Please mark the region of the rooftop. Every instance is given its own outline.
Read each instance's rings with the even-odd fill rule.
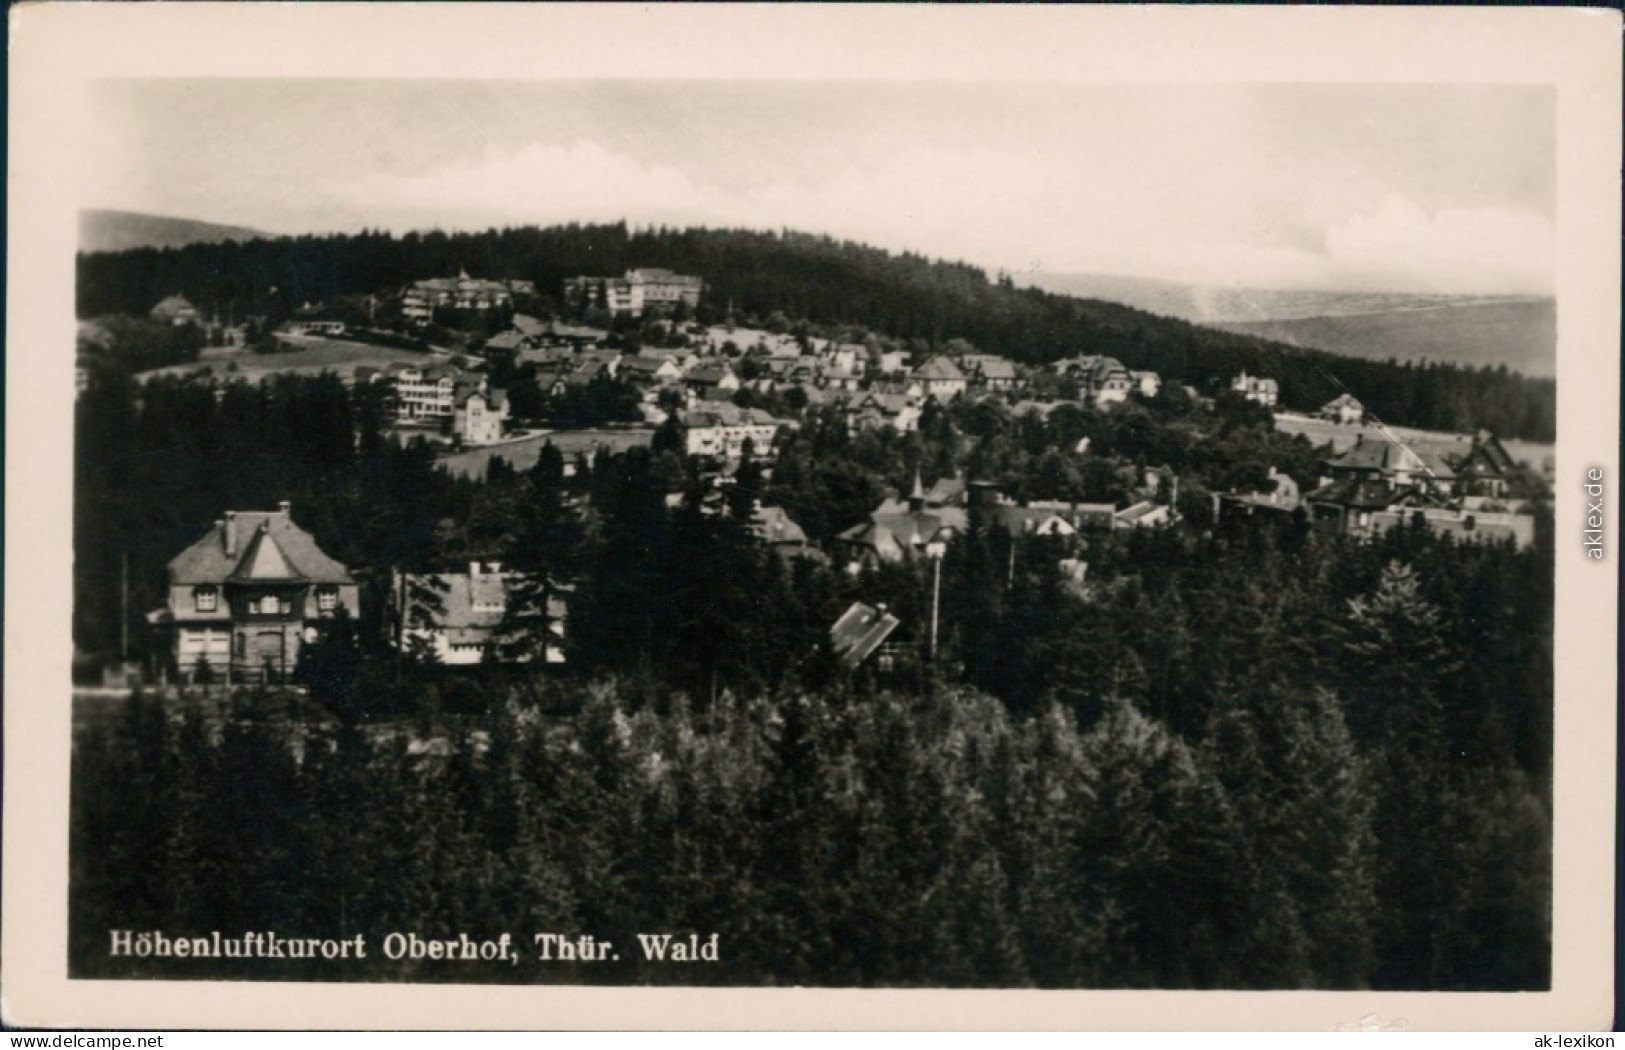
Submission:
[[[277,511],[227,512],[226,517],[170,562],[168,569],[172,584],[179,585],[258,580],[301,580],[316,583],[346,584],[354,582],[345,567],[320,550],[311,534],[293,523],[286,504]]]
[[[884,605],[874,607],[857,601],[837,620],[830,630],[831,645],[841,663],[849,669],[857,666],[882,644],[901,622],[887,611]]]

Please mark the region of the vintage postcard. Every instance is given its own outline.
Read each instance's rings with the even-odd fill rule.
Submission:
[[[40,5],[12,10],[6,580],[4,1018],[12,1025],[275,1028],[1605,1028],[1611,1023],[1619,449],[1620,17],[1595,11],[413,5]]]

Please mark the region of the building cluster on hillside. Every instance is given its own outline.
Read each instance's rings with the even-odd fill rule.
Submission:
[[[1317,486],[1303,494],[1296,480],[1271,468],[1263,484],[1253,491],[1218,494],[1213,496],[1215,517],[1222,521],[1256,515],[1301,515],[1318,531],[1369,538],[1402,526],[1415,525],[1465,541],[1512,541],[1517,548],[1529,547],[1534,541],[1535,519],[1527,502],[1507,496],[1507,482],[1517,469],[1514,460],[1496,436],[1481,430],[1462,447],[1463,442],[1369,440],[1361,433],[1352,446],[1323,460]]]
[[[1047,536],[1070,540],[1085,534],[1132,528],[1159,528],[1176,522],[1177,478],[1167,494],[1169,502],[1159,502],[1161,486],[1153,473],[1141,497],[1120,509],[1115,504],[1066,501],[1015,501],[990,482],[941,477],[927,489],[917,473],[908,498],[886,498],[866,520],[836,535],[834,547],[854,573],[881,564],[941,556],[948,542],[971,529],[1000,529],[1012,536]]]
[[[1165,469],[1145,470],[1121,503],[1016,500],[988,481],[944,477],[885,499],[864,519],[815,546],[790,512],[738,487],[747,455],[770,472],[781,439],[801,404],[852,431],[915,431],[930,405],[996,397],[1018,415],[1048,416],[1063,405],[1100,411],[1161,394],[1163,378],[1103,354],[1084,354],[1032,368],[957,341],[915,357],[879,344],[681,321],[679,307],[697,307],[704,287],[701,278],[642,267],[620,278],[576,277],[564,283],[564,302],[573,309],[652,320],[627,344],[604,328],[511,312],[536,292],[531,282],[458,277],[416,280],[400,293],[401,316],[412,326],[426,326],[440,310],[504,315],[512,323],[461,357],[440,352],[416,361],[353,368],[354,383],[384,385],[398,423],[447,432],[464,447],[499,444],[513,419],[510,398],[491,383],[486,369],[499,360],[550,399],[602,381],[635,389],[646,425],[678,422],[682,453],[701,460],[700,489],[667,495],[672,507],[694,499],[700,514],[739,516],[745,530],[776,555],[836,564],[850,572],[942,556],[955,538],[976,530],[1055,538],[1064,575],[1081,593],[1088,539],[1119,530],[1161,528],[1179,521],[1179,481]],[[169,563],[167,605],[148,615],[184,679],[282,680],[297,667],[301,652],[360,609],[358,582],[296,524],[286,502],[275,511],[229,512]],[[1332,534],[1366,538],[1413,526],[1462,540],[1533,544],[1535,518],[1527,504],[1506,494],[1516,465],[1500,441],[1485,431],[1457,443],[1397,439],[1384,430],[1382,441],[1359,434],[1351,445],[1327,456],[1313,485],[1270,467],[1256,486],[1212,496],[1215,522],[1279,518]],[[498,660],[562,664],[569,586],[475,561],[465,573],[391,574],[387,618],[394,644],[452,667]],[[851,655],[880,646],[897,619],[859,603],[833,631]],[[321,304],[304,304],[285,325],[287,333],[344,337],[345,321]],[[1243,371],[1224,382],[1232,393],[1270,409],[1279,403],[1277,380]],[[150,319],[168,325],[203,324],[197,307],[176,293],[153,307]],[[518,614],[541,626],[541,644],[521,656],[498,644]],[[1317,417],[1347,427],[1362,423],[1365,406],[1346,392],[1320,407]],[[81,324],[81,357],[112,337]]]

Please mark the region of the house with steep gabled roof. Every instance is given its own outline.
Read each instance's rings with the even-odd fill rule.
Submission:
[[[672,383],[682,378],[683,374],[681,366],[672,356],[639,353],[620,358],[618,369],[618,377],[641,386]]]
[[[1497,437],[1489,431],[1480,429],[1474,436],[1469,451],[1455,460],[1454,468],[1460,491],[1473,495],[1499,497],[1506,493],[1508,477],[1517,471],[1516,462]]]
[[[968,386],[968,381],[963,371],[948,357],[936,354],[911,373],[911,378],[919,383],[924,395],[936,397],[939,402],[946,402],[964,393]]]
[[[741,381],[725,359],[713,359],[698,363],[683,376],[684,384],[699,395],[708,397],[717,394],[728,395],[738,390]]]
[[[1417,485],[1398,483],[1391,477],[1374,474],[1354,474],[1350,473],[1334,479],[1320,486],[1303,498],[1313,526],[1320,531],[1337,534],[1368,535],[1374,514],[1404,507],[1439,506],[1443,502]]]
[[[510,417],[509,403],[503,390],[489,387],[483,380],[477,383],[459,383],[454,399],[453,433],[464,445],[475,446],[491,444],[501,441],[505,421]]]
[[[1456,472],[1445,449],[1420,441],[1402,443],[1396,440],[1366,440],[1363,433],[1358,435],[1354,445],[1324,461],[1323,466],[1333,480],[1349,478],[1368,479],[1386,479],[1401,487],[1420,483],[1437,492],[1448,493],[1453,490],[1456,479]]]
[[[1162,381],[1160,374],[1154,371],[1142,370],[1134,370],[1129,373],[1136,392],[1141,396],[1147,398],[1156,398],[1160,392]]]
[[[1061,509],[1048,505],[1028,504],[1000,504],[988,509],[986,518],[1000,527],[1012,536],[1034,535],[1060,537],[1075,536],[1078,530],[1068,519]]]
[[[778,433],[784,422],[759,409],[739,407],[727,402],[696,401],[691,411],[685,412],[682,419],[685,433],[685,454],[734,460],[742,457],[747,440],[756,458],[770,456]]]
[[[886,605],[870,606],[861,602],[854,602],[830,629],[830,645],[842,667],[850,670],[858,666],[881,646],[901,622],[897,617],[888,612]]]
[[[835,541],[859,567],[880,562],[897,562],[928,554],[929,545],[945,541],[968,530],[969,514],[964,507],[951,505],[928,507],[924,488],[917,472],[913,487],[906,501],[888,498],[871,515],[869,521],[858,524],[838,534]]]
[[[496,334],[485,341],[485,351],[490,351],[514,353],[533,345],[530,337],[515,328]]]
[[[1317,414],[1322,418],[1342,424],[1358,424],[1363,420],[1364,407],[1353,395],[1345,393],[1320,407]]]
[[[1112,503],[1085,503],[1069,501],[1046,501],[1034,500],[1027,503],[1028,508],[1054,513],[1077,531],[1110,531],[1117,526],[1117,508]]]
[[[1173,508],[1166,504],[1159,504],[1149,500],[1143,500],[1117,511],[1115,515],[1114,528],[1150,528],[1164,526],[1170,524],[1175,520]]]
[[[1251,376],[1244,370],[1231,382],[1230,389],[1249,401],[1253,401],[1271,408],[1278,403],[1279,389],[1277,381],[1272,378]]]
[[[547,664],[565,663],[564,647],[567,587],[535,575],[503,570],[500,563],[470,562],[468,573],[392,574],[390,608],[397,645],[424,644],[444,666],[466,666],[484,662],[531,663],[540,655]],[[512,611],[533,622],[529,627],[540,634],[536,644],[513,644],[513,627],[503,628]],[[534,611],[515,607],[515,603],[534,604]]]
[[[521,313],[515,313],[510,320],[515,331],[527,339],[541,336],[546,332],[548,325],[536,317]]]
[[[1020,375],[1015,362],[998,355],[984,354],[964,354],[959,359],[959,366],[966,375],[970,384],[989,391],[1002,391],[1015,389],[1020,383]]]
[[[322,551],[311,534],[292,522],[290,504],[284,501],[275,512],[227,512],[204,535],[168,563],[168,605],[148,615],[148,622],[168,635],[175,671],[191,680],[205,668],[225,681],[282,681],[297,665],[302,646],[317,639],[342,611],[354,618],[360,613],[358,586],[345,567]]]
[[[1224,521],[1264,514],[1291,515],[1302,506],[1302,494],[1295,479],[1271,465],[1268,469],[1266,477],[1249,490],[1212,494],[1212,503],[1215,521]]]
[[[1091,402],[1098,407],[1126,401],[1139,382],[1131,372],[1116,358],[1104,355],[1092,354],[1057,361],[1051,366],[1055,372],[1077,384],[1080,399]]]
[[[201,315],[194,305],[182,295],[177,293],[162,300],[151,309],[149,316],[156,321],[177,326],[200,323]]]
[[[746,523],[747,531],[771,550],[788,557],[801,556],[823,559],[823,554],[808,546],[808,539],[804,530],[781,506],[763,506],[759,499],[753,502],[750,518]]]
[[[920,408],[904,395],[872,391],[857,393],[849,398],[845,406],[846,424],[850,430],[872,430],[890,426],[900,432],[910,432],[915,430],[921,413]]]

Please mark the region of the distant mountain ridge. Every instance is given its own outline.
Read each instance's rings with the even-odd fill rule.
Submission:
[[[1480,367],[1504,366],[1532,377],[1556,377],[1556,302],[1549,299],[1509,299],[1453,303],[1351,315],[1214,323],[1209,327],[1255,336],[1290,345],[1310,347],[1356,357],[1443,362]]]
[[[1502,365],[1530,376],[1551,377],[1556,373],[1555,300],[1549,297],[1347,292],[1229,288],[1183,284],[1143,278],[1087,274],[1032,274],[1024,282],[1051,292],[1119,302],[1145,311],[1235,333],[1253,335],[1282,343],[1375,360],[1416,360],[1494,367]]]
[[[106,209],[84,209],[79,212],[78,250],[82,252],[114,252],[140,248],[179,248],[194,244],[252,240],[272,236],[256,229],[203,222],[182,218]]]

